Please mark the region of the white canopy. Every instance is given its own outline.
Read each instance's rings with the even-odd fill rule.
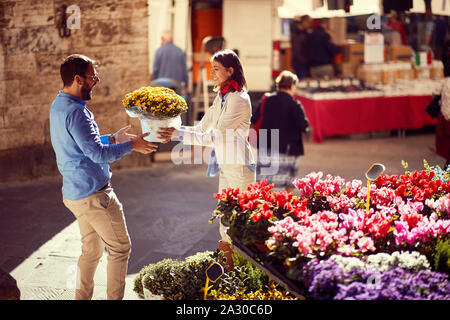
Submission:
[[[298,15],[309,14],[312,18],[335,17],[341,17],[357,15],[363,15],[376,13],[378,14],[382,13],[380,9],[382,6],[382,0],[353,0],[353,5],[350,6],[350,12],[346,13],[343,9],[339,10],[328,10],[327,0],[323,0],[324,6],[313,9],[313,0],[284,0],[283,5],[278,8],[278,15],[282,18],[291,18]],[[433,14],[444,15],[450,16],[450,0],[432,0],[431,2]],[[409,12],[421,13],[425,13],[425,4],[424,0],[413,0],[413,7]]]

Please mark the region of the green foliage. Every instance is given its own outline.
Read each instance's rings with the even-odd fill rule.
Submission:
[[[447,241],[439,240],[435,248],[434,260],[434,264],[433,266],[435,270],[440,272],[449,274],[450,276],[450,239],[445,240]]]
[[[207,268],[217,259],[217,255],[210,251],[205,251],[186,258],[184,261],[167,259],[149,265],[143,268],[135,279],[135,284],[134,291],[143,296],[142,278],[144,283],[145,288],[156,295],[161,295],[170,300],[192,300],[201,298],[203,293],[202,290],[206,281],[206,277],[205,273]]]
[[[256,267],[249,261],[237,252],[233,251],[233,262],[235,266],[239,266],[248,276],[248,280],[246,284],[248,290],[253,291],[259,290],[265,287],[268,283],[268,276],[260,269]]]
[[[134,281],[134,291],[143,297],[144,294],[143,291],[142,279],[147,275],[151,275],[153,277],[161,277],[161,275],[166,275],[172,267],[177,261],[173,261],[172,259],[165,259],[153,264],[151,264],[143,268],[140,272],[136,277]]]
[[[408,167],[409,166],[407,162],[403,160],[401,160],[401,163],[403,167],[405,170],[406,175],[407,174],[410,174],[411,172],[407,170],[406,170]]]
[[[433,171],[434,173],[433,181],[434,180],[441,180],[442,182],[446,182],[450,181],[450,168],[444,169],[446,168],[442,169],[438,165],[434,166],[430,166],[426,160],[424,158],[423,162],[424,164],[424,168],[425,168],[427,172]]]
[[[217,252],[205,251],[186,258],[184,261],[168,259],[165,259],[153,264],[147,266],[142,269],[135,279],[135,284],[134,291],[143,296],[144,289],[142,283],[152,294],[161,295],[166,299],[173,300],[188,300],[203,299],[203,291],[206,281],[206,269],[214,262],[223,263],[223,252]],[[291,300],[295,298],[282,288],[273,283],[269,283],[269,279],[266,274],[238,253],[233,251],[234,270],[226,273],[217,281],[211,285],[208,296],[210,298],[216,299],[239,300],[243,299],[260,300],[275,300],[286,299]]]
[[[261,290],[268,285],[268,278],[266,274],[258,268],[254,266],[246,259],[235,251],[233,251],[232,258],[233,256],[234,269],[224,274],[221,279],[214,284],[213,289],[214,294],[212,296],[223,294],[226,295],[239,295],[244,293],[248,293]]]

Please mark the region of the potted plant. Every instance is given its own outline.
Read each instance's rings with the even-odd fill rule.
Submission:
[[[141,87],[141,88],[125,95],[125,97],[122,102],[129,117],[137,117],[141,121],[142,133],[151,132],[145,139],[151,142],[161,142],[157,134],[159,128],[168,127],[180,128],[182,122],[180,115],[187,111],[187,105],[185,100],[171,89],[163,87]]]

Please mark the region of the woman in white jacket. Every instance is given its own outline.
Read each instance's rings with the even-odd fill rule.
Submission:
[[[199,123],[195,126],[187,127],[177,130],[173,128],[164,128],[159,131],[160,136],[167,142],[174,138],[180,138],[184,144],[207,146],[213,147],[207,174],[209,176],[214,176],[219,172],[219,193],[222,189],[230,187],[238,188],[242,191],[246,190],[248,185],[257,181],[255,172],[256,166],[248,138],[252,111],[250,99],[246,89],[246,83],[242,66],[238,57],[232,50],[226,49],[216,52],[211,59],[212,69],[211,74],[215,85],[215,89],[218,93],[212,105],[207,111]],[[222,225],[220,229],[223,241],[230,242]]]

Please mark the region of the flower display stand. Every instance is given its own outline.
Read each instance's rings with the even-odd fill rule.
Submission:
[[[235,188],[227,188],[214,195],[219,202],[211,220],[219,218],[229,229],[233,249],[285,289],[300,299],[315,300],[417,300],[450,300],[450,284],[448,263],[450,254],[450,170],[445,172],[438,168],[433,169],[424,162],[425,170],[408,172],[402,175],[386,175],[368,176],[368,188],[359,180],[345,181],[342,177],[329,175],[322,179],[323,172],[313,172],[293,182],[299,192],[298,196],[285,191],[276,191],[265,180],[249,185],[245,191]]]

